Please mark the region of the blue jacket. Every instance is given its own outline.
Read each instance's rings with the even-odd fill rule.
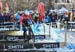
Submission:
[[[48,16],[46,16],[45,21],[45,22],[50,23],[51,22],[51,18]]]

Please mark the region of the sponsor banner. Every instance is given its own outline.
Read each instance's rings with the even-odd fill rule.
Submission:
[[[9,44],[2,44],[0,45],[0,49],[6,49],[10,50],[11,48],[11,50],[16,49],[33,49],[35,46],[36,49],[45,48],[59,48],[60,47],[59,43],[40,43],[28,44],[23,44],[15,43],[17,44],[11,43]]]

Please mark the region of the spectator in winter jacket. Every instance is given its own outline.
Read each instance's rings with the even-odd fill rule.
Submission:
[[[36,13],[33,15],[33,19],[36,24],[38,21],[38,17],[39,17],[38,13]]]
[[[51,22],[51,18],[48,14],[45,18],[46,23],[50,23]]]
[[[43,22],[44,18],[44,16],[40,14],[39,15],[38,20],[40,21],[38,22]]]

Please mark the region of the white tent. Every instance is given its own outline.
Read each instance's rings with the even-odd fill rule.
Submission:
[[[59,8],[59,13],[64,13],[69,11],[65,8],[63,6],[60,10]]]

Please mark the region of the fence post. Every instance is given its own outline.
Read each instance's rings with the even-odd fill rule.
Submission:
[[[67,23],[65,22],[64,30],[64,34],[65,40],[64,38],[65,42],[64,44],[66,45],[67,39],[67,31],[66,33],[67,27]]]
[[[51,26],[50,25],[52,24],[49,24],[49,39],[50,37],[50,28]]]
[[[45,33],[45,26],[43,22],[44,31],[44,35],[46,36]],[[46,37],[45,37],[45,38],[46,38]]]

